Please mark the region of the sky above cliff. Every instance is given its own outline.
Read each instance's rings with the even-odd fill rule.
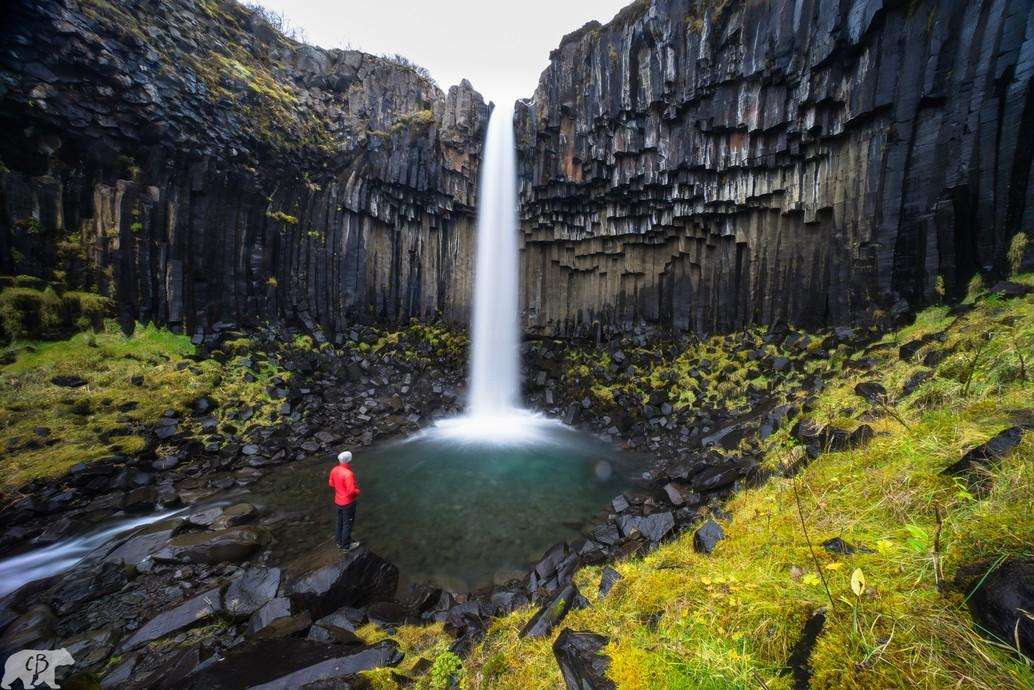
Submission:
[[[262,0],[257,3],[282,14],[291,25],[304,31],[306,41],[327,48],[352,48],[375,54],[401,54],[430,71],[444,91],[466,77],[487,100],[502,102],[531,96],[548,61],[549,52],[558,46],[562,37],[594,19],[604,24],[631,0],[524,0],[520,2],[501,2],[493,0]]]

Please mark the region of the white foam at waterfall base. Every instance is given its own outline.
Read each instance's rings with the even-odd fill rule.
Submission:
[[[520,408],[519,345],[518,244],[516,162],[513,128],[513,107],[495,106],[490,117],[480,174],[479,189],[474,299],[468,405],[464,416],[440,421],[429,433],[456,440],[483,443],[529,443],[541,439],[550,428],[561,424]]]

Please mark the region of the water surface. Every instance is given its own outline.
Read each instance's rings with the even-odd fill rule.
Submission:
[[[585,526],[602,516],[612,498],[632,483],[637,471],[638,459],[590,436],[552,422],[539,420],[533,430],[523,430],[520,442],[511,439],[505,444],[434,430],[405,441],[382,444],[355,453],[352,464],[362,491],[358,504],[354,537],[399,566],[404,580],[429,582],[465,591],[518,576],[553,543],[577,538]],[[331,540],[336,517],[327,475],[334,463],[330,458],[286,465],[257,484],[250,500],[289,517],[277,526],[274,550],[286,558]]]

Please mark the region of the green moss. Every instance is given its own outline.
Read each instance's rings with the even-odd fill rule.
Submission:
[[[151,326],[139,326],[128,338],[111,322],[103,333],[81,333],[66,340],[22,342],[8,348],[5,355],[14,360],[0,368],[0,435],[5,441],[5,470],[0,487],[6,493],[33,478],[59,476],[79,462],[88,462],[115,452],[138,453],[145,447],[144,434],[168,408],[186,413],[198,397],[206,396],[215,401],[220,418],[238,404],[250,405],[256,410],[248,425],[268,423],[277,413],[279,401],[271,399],[267,391],[275,378],[288,379],[289,375],[267,361],[247,370],[236,360],[224,365],[214,360],[193,361],[195,350],[188,338]],[[75,389],[52,384],[55,376],[79,376],[87,383]],[[44,436],[37,433],[38,428],[48,430]],[[192,431],[192,421],[184,425]]]
[[[291,215],[279,210],[274,211],[267,211],[265,215],[273,221],[289,225],[297,225],[299,221],[297,217]]]

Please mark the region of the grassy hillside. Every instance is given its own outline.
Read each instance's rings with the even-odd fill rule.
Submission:
[[[454,677],[464,688],[556,688],[564,685],[550,645],[563,626],[609,636],[610,676],[621,688],[763,688],[788,690],[794,684],[786,664],[807,620],[823,609],[827,619],[810,657],[812,688],[1034,688],[1034,670],[1005,640],[993,641],[978,635],[954,577],[961,565],[981,564],[988,569],[1005,557],[1034,554],[1034,435],[1028,432],[1014,452],[991,469],[979,488],[940,473],[968,450],[1008,426],[1034,424],[1030,365],[1034,357],[1034,295],[1011,300],[982,294],[968,313],[954,317],[947,307],[928,308],[912,325],[892,334],[837,367],[831,384],[817,396],[807,418],[850,430],[865,421],[877,433],[865,449],[822,454],[792,477],[785,467],[804,464],[805,453],[786,428],[766,441],[764,463],[776,473],[764,486],[738,494],[727,506],[729,517],[722,520],[727,536],[710,556],[694,552],[690,532],[646,556],[616,565],[622,577],[605,599],[595,600],[601,569],[585,568],[575,580],[592,602],[588,608],[571,613],[552,636],[543,640],[520,639],[517,633],[533,613],[532,607],[495,621],[484,640]],[[878,380],[895,402],[874,407],[853,392],[856,383]],[[819,545],[834,536],[872,551],[845,555],[830,553]],[[925,336],[929,339],[908,362],[899,357],[899,346]],[[438,676],[424,676],[420,684],[434,688],[448,668],[448,655],[437,657]],[[377,674],[379,684],[394,685],[386,674]],[[398,635],[404,644],[414,633],[404,630]],[[915,390],[901,394],[910,381]]]
[[[71,466],[116,453],[134,454],[146,448],[148,431],[168,409],[181,415],[190,411],[195,400],[206,395],[217,405],[215,415],[222,417],[225,403],[254,405],[256,412],[252,422],[257,424],[275,411],[276,404],[265,391],[273,376],[290,377],[270,362],[259,362],[250,368],[239,365],[240,357],[223,362],[211,358],[196,362],[190,338],[151,326],[139,326],[131,337],[123,334],[111,321],[102,333],[83,332],[59,341],[18,341],[5,349],[0,367],[0,433],[4,440],[4,472],[0,480],[0,491],[8,492],[35,478],[61,477]],[[58,385],[62,376],[81,379],[73,385]]]

